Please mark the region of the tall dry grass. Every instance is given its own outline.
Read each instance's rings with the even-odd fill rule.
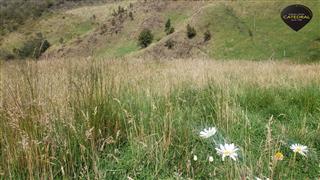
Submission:
[[[187,158],[189,149],[195,140],[190,138],[191,134],[195,132],[195,125],[212,123],[225,130],[226,134],[235,132],[236,125],[245,122],[241,126],[246,131],[250,126],[248,114],[237,101],[236,96],[245,93],[248,87],[255,89],[271,88],[297,89],[314,84],[320,84],[320,64],[294,64],[286,61],[280,62],[271,61],[259,62],[237,60],[233,61],[220,61],[197,59],[185,59],[157,61],[140,59],[120,60],[64,59],[43,61],[24,61],[2,62],[1,66],[0,157],[0,176],[9,178],[54,179],[58,177],[91,178],[103,178],[113,173],[117,175],[117,171],[107,170],[102,166],[111,167],[101,156],[111,161],[120,162],[117,151],[125,145],[138,150],[132,152],[132,159],[145,156],[150,159],[147,164],[154,164],[152,176],[161,175],[163,168],[169,164],[168,156],[174,152],[181,153],[181,160],[173,159],[177,164],[177,170],[187,177],[197,177],[196,173],[205,173],[191,165]],[[273,151],[271,145],[279,146],[280,139],[272,140],[269,128],[267,139],[262,143],[269,156],[261,155],[259,160],[249,159],[245,166],[228,167],[236,170],[229,174],[227,178],[243,177],[246,170],[251,174],[265,172],[265,160],[272,162],[271,158]],[[251,133],[241,131],[245,140],[244,150],[252,145]],[[127,167],[128,176],[140,176],[135,173],[140,166],[132,162],[136,167]],[[194,123],[190,118],[198,118],[199,111],[209,119]],[[185,103],[194,102],[199,109],[194,110]],[[256,152],[246,151],[245,155],[252,157],[257,156]],[[176,150],[171,149],[174,143],[178,143]],[[216,89],[206,91],[208,85]],[[224,173],[228,170],[216,169]],[[194,88],[196,92],[189,90]],[[189,163],[184,164],[184,160]]]

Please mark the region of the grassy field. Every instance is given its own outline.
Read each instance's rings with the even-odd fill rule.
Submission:
[[[0,53],[13,53],[14,49],[22,47],[36,33],[41,32],[51,45],[39,60],[22,60],[2,61],[0,57],[0,179],[230,179],[320,179],[320,47],[319,24],[320,2],[309,0],[296,2],[310,7],[314,14],[313,20],[299,32],[294,32],[281,21],[280,10],[293,2],[285,1],[266,1],[262,2],[246,1],[194,1],[186,3],[182,1],[135,1],[116,1],[103,4],[82,5],[49,11],[35,19],[28,19],[17,30],[0,37]],[[228,157],[223,161],[217,150],[224,143],[233,144],[238,148],[236,160]],[[144,28],[149,28],[154,36],[153,42],[146,48],[139,47],[138,36]],[[215,126],[217,132],[209,138],[200,137],[202,130]],[[295,143],[307,146],[306,156],[289,148]],[[187,38],[186,31],[187,23],[196,28],[197,35],[192,39]],[[175,31],[168,35],[164,32],[165,23],[169,18]],[[205,31],[210,31],[211,39],[204,42]],[[164,46],[169,39],[175,44],[171,49]],[[122,8],[126,10],[120,14],[114,13]]]
[[[71,178],[82,179],[197,179],[253,179],[257,177],[265,179],[317,179],[320,175],[320,73],[320,64],[295,64],[288,61],[277,62],[273,61],[258,62],[241,60],[227,61],[219,61],[200,59],[184,59],[172,61],[157,61],[137,59],[117,60],[74,59],[57,59],[49,61],[23,61],[1,62],[0,148],[0,179],[67,179]],[[237,162],[227,158],[224,162],[216,152],[212,139],[204,139],[199,136],[200,131],[209,127],[216,127],[219,135],[227,142],[234,143],[239,149]],[[308,146],[309,150],[306,157],[292,152],[289,147],[293,143],[299,143]],[[277,151],[284,154],[283,160],[276,161],[274,156]],[[208,161],[209,156],[213,156],[213,162]]]

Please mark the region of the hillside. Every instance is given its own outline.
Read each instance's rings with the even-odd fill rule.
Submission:
[[[0,0],[0,18],[5,17],[0,25],[0,179],[143,179],[204,179],[283,180],[320,179],[320,32],[319,1],[294,1],[311,7],[314,15],[312,21],[299,32],[292,31],[280,18],[280,11],[293,1],[180,1],[140,0],[127,1],[113,0],[6,0],[6,5]]]
[[[150,1],[146,2],[138,1],[121,1],[89,6],[82,6],[74,9],[58,10],[44,14],[41,18],[29,21],[22,26],[18,30],[0,38],[1,42],[0,50],[12,53],[13,48],[19,47],[32,33],[41,32],[53,46],[41,57],[45,58],[64,57],[84,57],[111,58],[128,56],[162,58],[205,57],[220,59],[250,59],[254,60],[267,59],[290,59],[311,61],[318,60],[320,56],[320,52],[319,17],[320,2],[314,1],[302,1],[306,5],[311,7],[314,12],[314,18],[305,28],[298,32],[293,31],[283,23],[280,17],[280,11],[289,4],[285,2],[235,2],[219,1],[199,2],[195,1],[186,3],[179,1]],[[137,39],[140,32],[144,28],[150,28],[155,37],[152,45],[146,49],[142,49],[138,46]],[[168,36],[164,33],[164,24],[169,17],[176,32]],[[190,40],[186,37],[186,24],[194,26],[197,32],[197,36]],[[212,39],[208,42],[203,42],[203,34],[206,30],[212,33]],[[165,48],[165,43],[169,39],[175,42],[173,49]],[[114,16],[113,12],[118,10],[118,7],[122,7],[126,10],[123,14]],[[133,20],[129,16],[130,11],[133,15]]]

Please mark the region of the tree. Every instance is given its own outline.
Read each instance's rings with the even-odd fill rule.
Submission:
[[[138,39],[139,43],[139,45],[143,48],[145,48],[152,43],[153,39],[153,35],[149,29],[146,29],[142,30],[140,34]]]
[[[19,57],[23,59],[28,57],[31,58],[39,58],[41,54],[45,52],[50,46],[50,43],[43,37],[42,33],[37,33],[36,36],[29,40],[25,42],[21,48],[19,49],[14,49],[14,51]]]
[[[188,23],[187,28],[187,35],[189,39],[191,39],[196,36],[196,31],[194,27],[191,27]]]
[[[204,34],[204,42],[206,42],[210,40],[211,38],[211,34],[209,30],[207,30]]]
[[[174,29],[171,25],[171,21],[172,20],[168,19],[165,25],[165,31],[167,35],[172,34],[174,31]]]
[[[168,19],[165,25],[165,32],[168,32],[170,30],[171,26],[171,21],[172,20]]]

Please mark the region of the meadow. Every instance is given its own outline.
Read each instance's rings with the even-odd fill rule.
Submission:
[[[1,61],[0,128],[0,179],[180,179],[267,179],[317,179],[320,175],[320,64],[298,64],[291,61],[265,61],[188,59],[166,60],[134,59],[101,60],[89,58],[85,59],[60,59],[36,61]],[[198,134],[207,127],[215,127],[217,131],[227,142],[234,143],[238,148],[239,157],[234,162],[230,157],[223,161],[217,152],[211,139],[203,139]],[[289,148],[294,142],[308,146],[306,157],[294,152]],[[283,153],[283,160],[274,159],[277,152]]]

